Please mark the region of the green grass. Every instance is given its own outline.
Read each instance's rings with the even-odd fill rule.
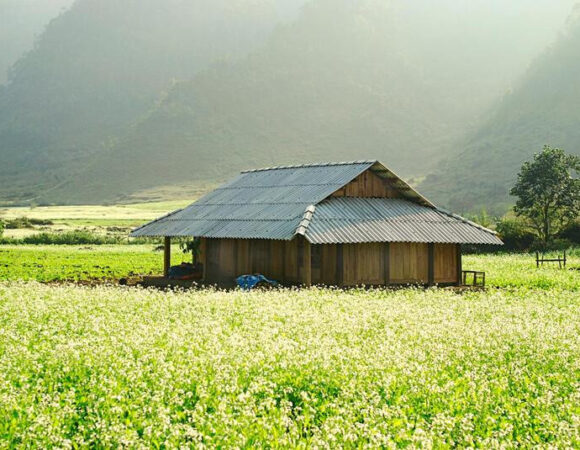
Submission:
[[[480,270],[486,272],[487,281],[489,286],[505,288],[524,287],[542,289],[580,290],[580,270],[572,270],[573,268],[580,269],[580,255],[575,251],[568,259],[567,269],[560,269],[557,264],[547,264],[539,269],[536,268],[535,255],[521,254],[477,255],[470,255],[464,256],[463,265],[466,270]]]
[[[458,294],[442,290],[358,291],[307,290],[253,293],[207,291],[197,292],[166,292],[106,287],[47,286],[34,283],[0,283],[0,447],[87,448],[171,448],[182,447],[351,448],[407,447],[416,448],[579,447],[578,422],[580,415],[580,296],[577,291],[527,288]]]
[[[16,280],[48,282],[59,281],[84,281],[105,280],[114,281],[124,277],[136,275],[149,275],[162,273],[163,258],[162,253],[153,251],[154,245],[138,246],[116,245],[109,246],[0,246],[0,280]],[[173,258],[175,262],[181,262],[182,255],[176,251]]]
[[[60,281],[82,281],[105,280],[114,281],[129,275],[143,275],[160,274],[162,270],[162,253],[154,251],[155,245],[69,246],[0,246],[0,280],[34,280],[43,282]],[[576,290],[580,288],[580,271],[568,270],[561,270],[552,265],[536,270],[534,255],[469,255],[464,257],[464,269],[487,271],[487,286],[504,288],[527,287],[543,289],[550,289],[554,288]],[[173,246],[173,263],[189,260],[189,255],[184,255],[177,246]],[[569,259],[569,267],[580,267],[580,255],[572,255]]]

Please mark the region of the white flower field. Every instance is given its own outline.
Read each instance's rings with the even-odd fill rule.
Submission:
[[[580,444],[580,294],[575,273],[564,288],[509,287],[481,292],[457,293],[447,290],[407,289],[396,291],[289,290],[253,293],[208,291],[196,292],[169,292],[113,287],[48,286],[30,282],[8,282],[0,285],[0,447],[87,448],[263,447],[334,448],[418,447],[427,448],[472,447],[492,448],[527,447],[577,448]]]

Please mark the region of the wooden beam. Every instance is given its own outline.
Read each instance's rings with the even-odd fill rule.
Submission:
[[[344,269],[343,248],[343,244],[337,244],[337,272],[336,270],[337,276],[337,286],[339,287],[343,287],[344,283]]]
[[[164,240],[164,276],[166,279],[169,275],[169,271],[171,266],[171,237],[165,237]]]
[[[461,244],[457,244],[456,246],[457,256],[457,283],[460,287],[462,284],[462,277],[463,273],[462,262],[462,249]]]
[[[385,285],[389,285],[391,283],[390,276],[390,243],[386,242],[384,248],[384,279]]]
[[[435,283],[435,244],[431,243],[429,243],[428,248],[428,285],[432,287]]]

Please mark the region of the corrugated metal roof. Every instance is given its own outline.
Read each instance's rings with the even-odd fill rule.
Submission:
[[[350,163],[330,163],[326,164],[282,167],[244,172],[233,180],[208,194],[195,203],[186,208],[139,228],[132,233],[133,237],[154,236],[189,236],[215,238],[236,238],[289,240],[293,238],[309,207],[323,200],[365,171],[374,165],[377,161],[355,161]]]
[[[495,234],[457,216],[435,209],[433,205],[383,165],[375,161],[356,161],[348,163],[333,163],[280,167],[243,172],[237,178],[213,191],[185,209],[179,210],[137,229],[131,235],[135,237],[158,236],[290,240],[298,234],[304,235],[313,243],[384,242],[436,242],[484,244],[502,244]],[[408,200],[345,198],[327,198],[369,169],[396,185]]]
[[[485,244],[502,245],[495,233],[461,218],[437,209],[420,205],[406,200],[397,199],[331,198],[318,204],[304,236],[313,244],[375,242],[410,242],[433,243]]]

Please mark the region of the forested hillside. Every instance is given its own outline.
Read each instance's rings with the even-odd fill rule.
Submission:
[[[187,82],[177,83],[156,110],[136,125],[107,153],[102,153],[90,172],[105,174],[106,183],[99,183],[96,191],[111,190],[110,194],[145,187],[151,183],[162,184],[169,179],[181,180],[196,179],[207,180],[233,175],[239,168],[332,159],[337,160],[388,156],[391,164],[407,167],[419,152],[428,157],[427,144],[439,138],[445,115],[397,50],[393,20],[389,8],[374,4],[370,8],[333,0],[321,0],[306,6],[299,20],[276,31],[265,47],[238,63],[218,65]],[[92,185],[83,197],[96,189]]]
[[[572,0],[563,0],[555,6],[552,0],[515,0],[507,5],[501,0],[418,0],[414,2],[399,0],[131,0],[77,0],[73,7],[51,23],[34,48],[12,68],[12,81],[0,90],[0,203],[77,203],[113,201],[140,190],[175,184],[214,184],[246,167],[326,160],[379,158],[406,177],[421,178],[432,171],[439,161],[456,153],[465,131],[474,128],[540,50],[552,41]],[[442,191],[432,180],[425,187],[427,195]]]
[[[153,107],[163,90],[169,88],[173,80],[190,78],[216,60],[238,58],[263,41],[278,21],[276,0],[194,0],[185,2],[180,0],[77,0],[73,7],[51,23],[33,50],[13,67],[11,82],[0,91],[0,187],[3,200],[35,198],[38,193],[55,187],[86,164],[92,153],[109,147],[113,138]]]
[[[497,33],[514,27],[509,18],[498,18],[480,2],[471,2],[472,7],[458,7],[458,2],[445,2],[450,8],[454,5],[459,18],[425,3],[426,14],[405,2],[388,3],[370,0],[356,2],[317,0],[309,3],[296,22],[275,31],[265,46],[238,63],[218,65],[189,81],[176,84],[160,105],[119,139],[109,152],[100,153],[87,171],[57,191],[57,197],[80,201],[96,193],[107,197],[127,194],[135,190],[174,181],[215,181],[231,176],[242,168],[312,161],[379,158],[406,176],[419,176],[429,171],[450,146],[506,88],[505,79],[520,72],[534,52],[532,43],[522,46],[513,58],[502,57],[497,70],[490,70],[493,61],[510,53],[499,40],[492,40],[475,54],[467,42],[482,42],[494,27]],[[443,54],[454,70],[445,70],[443,62],[431,55]],[[441,27],[438,42],[429,42],[436,26]],[[102,178],[83,184],[79,180],[91,180],[90,173],[104,174]],[[488,27],[469,29],[478,20],[484,20]],[[544,30],[540,34],[547,40],[550,31]]]
[[[502,212],[510,202],[508,194],[521,164],[543,148],[545,144],[561,148],[571,153],[580,154],[580,7],[571,19],[566,31],[557,42],[536,60],[514,90],[506,95],[484,124],[479,129],[457,145],[455,152],[442,163],[435,174],[428,177],[421,187],[423,191],[430,193],[434,200],[438,200],[459,211],[472,210],[485,207],[495,212]]]

